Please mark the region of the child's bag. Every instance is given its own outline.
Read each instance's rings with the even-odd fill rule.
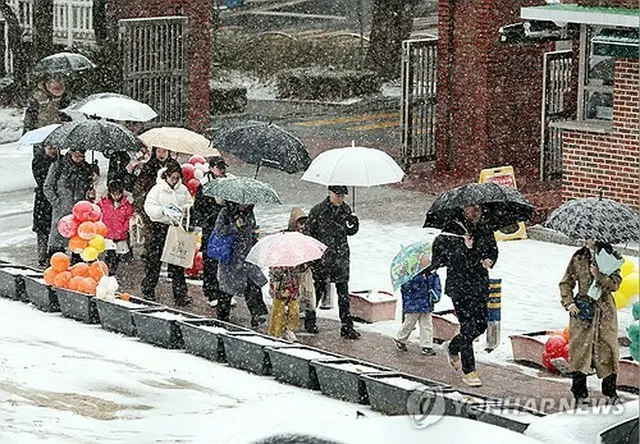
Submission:
[[[438,303],[440,301],[442,294],[442,287],[440,278],[437,273],[430,273],[428,276],[428,280],[429,296],[432,304]]]
[[[235,235],[219,236],[214,229],[208,239],[207,248],[207,257],[218,260],[225,265],[229,265],[232,259],[233,247],[235,240]]]

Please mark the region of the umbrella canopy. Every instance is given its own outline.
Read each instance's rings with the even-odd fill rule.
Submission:
[[[203,136],[199,134],[184,128],[174,127],[160,127],[151,129],[140,135],[140,138],[147,146],[163,148],[174,152],[192,155],[213,156],[219,156],[220,154],[218,150],[212,147],[209,140]]]
[[[257,242],[252,248],[245,260],[261,267],[294,267],[315,260],[320,259],[327,247],[322,243],[311,237],[295,231],[287,232],[286,231],[267,236]]]
[[[247,163],[259,165],[263,160],[290,174],[297,173],[305,170],[311,164],[311,158],[302,141],[297,137],[274,124],[261,122],[250,121],[238,126],[220,129],[213,134],[212,144],[219,149],[234,155]]]
[[[623,204],[612,200],[592,197],[572,200],[565,203],[552,212],[545,225],[549,228],[560,232],[571,238],[578,239],[585,239],[591,237],[601,241],[613,244],[640,241],[640,213]]]
[[[432,246],[430,242],[426,241],[421,241],[402,248],[397,254],[392,261],[390,271],[390,276],[394,290],[396,290],[404,284],[408,282],[430,265],[431,261]]]
[[[404,172],[391,156],[381,150],[362,147],[348,147],[329,150],[316,157],[303,175],[302,180],[325,185],[337,185],[369,187],[400,182],[404,176]]]
[[[79,111],[80,108],[89,103],[95,100],[106,98],[120,98],[134,100],[130,97],[122,94],[109,92],[103,93],[98,93],[90,95],[86,97],[78,102],[73,104],[62,110],[62,112],[68,115],[75,120],[87,120],[86,115]]]
[[[32,145],[41,143],[56,129],[62,125],[60,124],[51,124],[46,126],[35,129],[27,132],[19,139],[19,143],[23,145]]]
[[[227,177],[211,181],[204,185],[203,190],[204,195],[214,197],[219,197],[225,200],[241,204],[281,204],[279,197],[274,189],[269,185],[265,183],[251,178],[243,177]]]
[[[500,185],[492,182],[486,183],[471,183],[447,191],[439,195],[428,210],[423,228],[429,227],[442,229],[449,221],[458,215],[462,208],[472,205],[481,205],[483,209],[482,221],[491,229],[495,231],[520,222],[528,221],[531,217],[535,208],[523,195],[514,188]]]
[[[61,150],[68,149],[73,150],[77,149],[98,151],[103,152],[126,151],[138,151],[141,147],[138,138],[132,133],[121,125],[99,120],[89,120],[85,121],[74,121],[65,123],[53,131],[42,143],[53,146]]]
[[[90,101],[79,108],[77,111],[86,115],[119,121],[147,122],[157,117],[157,113],[147,104],[129,98],[117,97],[109,97],[105,98],[100,98]]]
[[[34,75],[44,75],[67,74],[73,73],[95,68],[95,64],[86,57],[78,53],[62,52],[48,56],[40,60],[36,65],[33,71]]]

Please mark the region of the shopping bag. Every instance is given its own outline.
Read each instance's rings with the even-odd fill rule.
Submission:
[[[192,266],[197,247],[197,237],[193,234],[187,231],[180,225],[176,226],[170,226],[167,232],[163,251],[161,261],[166,263],[171,264],[185,268],[189,268]]]
[[[207,242],[207,258],[216,259],[225,265],[229,265],[231,261],[235,239],[235,235],[219,236],[214,229]]]

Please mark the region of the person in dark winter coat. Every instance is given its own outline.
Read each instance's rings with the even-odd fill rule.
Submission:
[[[252,205],[241,205],[231,202],[226,202],[225,206],[219,213],[214,229],[218,236],[234,236],[231,258],[229,263],[220,262],[218,268],[218,278],[220,289],[219,302],[217,308],[218,319],[229,321],[231,302],[231,297],[244,295],[247,306],[251,314],[251,325],[254,329],[266,321],[268,310],[264,302],[261,289],[268,281],[258,266],[245,261],[246,257],[257,240],[254,235],[254,231],[257,227]]]
[[[53,76],[39,80],[28,101],[23,122],[23,133],[43,127],[51,124],[62,123],[63,117],[60,110],[66,106],[68,101],[65,95],[65,86],[61,79]],[[34,154],[37,147],[34,146]]]
[[[449,342],[443,344],[443,348],[448,352],[449,362],[458,371],[461,367],[464,374],[463,382],[473,387],[481,386],[481,381],[476,371],[473,343],[487,328],[486,307],[489,288],[489,279],[488,270],[493,267],[498,257],[498,250],[494,234],[482,222],[482,207],[474,205],[463,208],[459,215],[449,222],[433,243],[432,252],[432,263],[426,270],[430,272],[442,267],[447,267],[447,276],[445,286],[445,292],[452,300],[460,326],[460,332]]]
[[[43,267],[47,265],[49,257],[48,252],[48,239],[51,231],[52,215],[52,208],[44,193],[44,185],[50,167],[58,158],[58,153],[55,148],[48,146],[41,146],[33,158],[32,163],[32,173],[36,183],[33,213],[33,230],[37,236],[37,242],[38,264]]]
[[[202,228],[202,240],[200,250],[203,256],[203,293],[208,300],[211,307],[217,305],[220,291],[217,275],[218,271],[218,260],[207,256],[207,249],[208,241],[214,229],[217,218],[220,212],[224,207],[224,199],[204,195],[203,190],[203,186],[210,181],[227,175],[227,164],[220,156],[214,156],[208,160],[210,171],[206,173],[196,192],[193,208],[193,224]]]
[[[57,228],[58,222],[61,218],[71,213],[74,206],[77,202],[84,200],[92,184],[92,172],[91,165],[85,161],[86,150],[68,151],[64,157],[58,159],[49,169],[43,189],[46,197],[52,207],[52,217],[51,230],[49,238],[49,251],[50,255],[56,252],[63,252],[67,249],[68,241],[59,232]]]
[[[134,183],[136,177],[127,170],[127,167],[131,161],[131,157],[127,151],[116,151],[108,154],[109,164],[107,174],[107,183],[111,183],[113,181],[117,181],[121,183],[125,191],[132,192]]]
[[[350,252],[347,237],[356,234],[359,229],[359,220],[348,205],[344,201],[344,196],[349,193],[346,186],[328,186],[328,197],[310,210],[307,225],[308,234],[328,246],[322,258],[313,264],[313,275],[316,292],[316,303],[323,299],[329,283],[335,283],[338,296],[339,313],[341,322],[341,337],[349,339],[358,339],[361,335],[354,328],[350,312],[350,302],[348,290],[350,259]]]

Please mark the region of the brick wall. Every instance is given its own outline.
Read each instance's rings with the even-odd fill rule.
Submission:
[[[618,60],[615,67],[614,88],[614,103],[612,131],[605,134],[573,130],[563,132],[563,164],[564,168],[562,190],[563,200],[592,196],[596,196],[600,187],[606,187],[604,195],[640,210],[640,62],[630,60]]]
[[[638,0],[579,0],[577,2],[580,6],[601,7],[618,7],[635,8],[639,7]],[[569,3],[574,3],[572,2],[566,2]]]

